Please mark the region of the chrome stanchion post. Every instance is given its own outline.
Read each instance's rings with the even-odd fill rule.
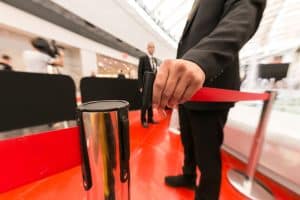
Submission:
[[[273,92],[268,92],[270,95],[269,99],[265,101],[262,110],[260,118],[253,141],[249,158],[249,161],[246,170],[246,174],[243,173],[237,170],[230,170],[227,175],[227,177],[232,186],[244,195],[249,198],[255,200],[270,200],[275,199],[271,191],[259,181],[255,179],[255,174],[256,170],[260,157],[265,138],[266,130],[273,104],[275,100],[276,96],[276,92],[272,91]]]
[[[251,152],[250,154],[249,161],[246,172],[250,180],[253,180],[255,173],[257,164],[259,160],[261,153],[265,136],[267,126],[272,108],[274,100],[275,100],[276,93],[274,92],[270,92],[270,99],[267,101],[265,101],[263,107],[258,127],[257,128],[253,143],[252,144]]]
[[[77,110],[77,121],[79,129],[81,158],[81,166],[83,182],[83,187],[87,192],[87,200],[130,200],[130,169],[129,164],[130,154],[129,131],[129,123],[128,119],[129,103],[121,100],[103,100],[99,101],[88,102],[79,106]]]

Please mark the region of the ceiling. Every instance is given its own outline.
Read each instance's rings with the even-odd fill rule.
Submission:
[[[175,57],[177,43],[180,37],[194,0],[105,0],[101,1],[97,0],[89,0],[87,5],[86,1],[70,0],[29,0],[24,3],[20,0],[3,0],[8,3],[16,5],[24,10],[29,10],[33,13],[43,18],[54,21],[58,24],[74,31],[84,36],[114,48],[123,52],[127,52],[131,55],[138,57],[142,55],[148,41],[152,41],[156,43],[157,49],[156,55],[162,59]],[[262,22],[257,32],[250,42],[245,46],[241,52],[241,58],[245,57],[249,58],[256,54],[263,52],[267,55],[273,52],[295,47],[300,45],[300,26],[297,25],[300,14],[300,0],[269,0],[267,5]]]
[[[65,9],[79,16],[87,21],[126,42],[131,45],[146,52],[146,47],[148,42],[151,41],[156,44],[156,49],[155,56],[161,59],[170,58],[175,58],[177,43],[171,40],[156,24],[153,20],[151,20],[141,7],[136,4],[135,1],[119,0],[90,0],[86,1],[70,0],[50,0]]]
[[[17,0],[2,0],[2,1],[39,17],[60,26],[78,34],[117,50],[128,53],[130,55],[135,57],[139,57],[145,55],[145,53],[134,46],[131,45],[116,36],[113,35],[83,18],[67,10],[53,2],[49,0],[27,0],[25,4],[23,1]]]
[[[252,39],[241,51],[241,58],[250,58],[258,54],[263,57],[272,54],[284,51],[288,49],[295,49],[300,46],[300,27],[298,23],[300,16],[300,0],[268,0],[266,8],[259,28]],[[191,9],[194,0],[127,0],[128,4],[137,4],[159,28],[172,40],[177,43],[179,40],[187,18],[188,14]]]
[[[133,1],[141,7],[152,19],[170,38],[177,43],[180,38],[187,19],[187,17],[191,9],[194,0],[128,0],[128,2]]]

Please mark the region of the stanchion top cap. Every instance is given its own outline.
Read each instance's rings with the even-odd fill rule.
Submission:
[[[98,101],[94,101],[85,103],[77,107],[80,112],[106,112],[117,111],[121,109],[124,109],[129,107],[129,103],[127,101],[121,100],[102,100]]]

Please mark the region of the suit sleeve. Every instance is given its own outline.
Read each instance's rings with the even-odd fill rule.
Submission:
[[[144,68],[143,59],[142,56],[139,60],[138,69],[138,88],[142,88],[143,86],[143,80]]]
[[[221,75],[225,67],[230,66],[233,62],[237,54],[242,47],[252,36],[256,31],[261,20],[263,11],[267,0],[229,0],[230,4],[228,8],[224,12],[222,18],[214,30],[183,55],[183,59],[191,61],[199,65],[206,75],[206,81],[212,81],[220,75]]]

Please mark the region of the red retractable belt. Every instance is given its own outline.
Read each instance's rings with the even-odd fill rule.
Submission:
[[[0,141],[0,158],[1,162],[0,167],[0,192],[4,192],[16,187],[38,180],[80,164],[80,153],[79,136],[78,127],[73,127],[75,128],[64,129],[21,137]],[[228,90],[212,88],[202,88],[192,97],[191,101],[204,102],[230,102],[256,100],[267,100],[271,96],[267,93],[250,93]]]
[[[242,92],[233,90],[229,90],[213,88],[201,88],[191,99],[191,101],[202,102],[233,102],[242,101],[263,100],[268,100],[271,94],[267,93],[256,93]]]

